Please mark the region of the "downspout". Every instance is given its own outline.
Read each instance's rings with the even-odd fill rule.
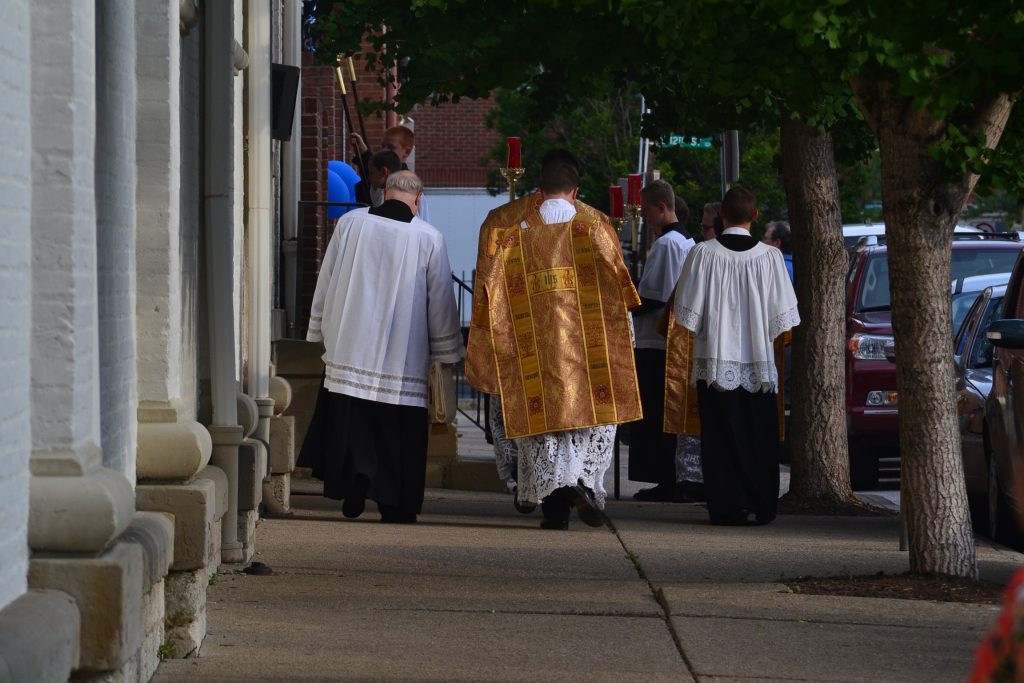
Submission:
[[[300,192],[301,143],[302,139],[301,118],[301,81],[300,77],[291,140],[282,143],[282,175],[281,190],[282,236],[284,297],[289,337],[294,337],[296,333],[296,317],[298,313],[296,306],[298,237],[298,200]],[[301,68],[301,50],[302,0],[284,0],[283,15],[283,60],[285,64]]]
[[[247,130],[247,202],[248,302],[248,392],[258,405],[259,419],[253,436],[269,447],[270,419],[273,415],[274,401],[269,396],[271,331],[272,241],[271,94],[271,9],[268,0],[248,0],[246,7],[246,37],[249,66],[246,72],[247,98],[246,104]]]
[[[235,339],[233,299],[233,237],[235,226],[233,220],[233,196],[234,152],[232,128],[234,117],[234,2],[203,2],[206,19],[203,33],[204,61],[204,227],[205,231],[208,323],[210,332],[210,372],[212,403],[212,424],[208,426],[213,444],[211,464],[223,470],[228,478],[228,509],[222,520],[222,561],[229,563],[243,562],[243,548],[238,539],[238,447],[243,435],[237,416],[237,382],[235,372]]]

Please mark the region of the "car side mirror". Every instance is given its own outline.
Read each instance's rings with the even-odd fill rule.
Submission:
[[[997,347],[1011,349],[1024,349],[1024,320],[1018,319],[1006,319],[995,321],[989,325],[986,332],[986,336],[993,345]]]

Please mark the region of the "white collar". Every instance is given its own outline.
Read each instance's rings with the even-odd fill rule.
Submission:
[[[553,198],[549,199],[545,199],[540,206],[552,209],[567,210],[571,209],[571,210],[575,211],[575,207],[573,203],[562,198]]]
[[[750,231],[744,228],[740,227],[728,227],[723,230],[722,235],[737,235],[750,236]]]

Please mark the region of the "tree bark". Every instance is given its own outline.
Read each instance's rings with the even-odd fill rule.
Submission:
[[[844,349],[844,282],[849,260],[843,242],[839,194],[831,136],[807,125],[801,120],[785,115],[780,129],[783,173],[793,241],[794,281],[802,323],[794,330],[791,383],[791,478],[788,499],[795,503],[819,502],[845,504],[855,501],[850,485],[845,406]]]
[[[977,562],[965,487],[955,399],[950,296],[952,231],[978,177],[970,175],[951,177],[949,169],[929,155],[929,146],[945,139],[947,125],[892,91],[884,82],[853,82],[855,95],[878,139],[882,172],[882,191],[887,237],[893,327],[897,345],[897,387],[899,396],[902,512],[908,527],[911,572],[977,577]],[[979,106],[976,130],[986,132],[991,147],[997,143],[1009,114],[1011,100],[1002,97]]]

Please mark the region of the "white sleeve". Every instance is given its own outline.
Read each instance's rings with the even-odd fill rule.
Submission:
[[[698,245],[688,251],[675,292],[674,307],[673,312],[678,323],[694,333],[698,333],[700,328],[705,307],[707,292],[705,265],[703,256],[705,250]]]
[[[662,302],[668,301],[677,284],[687,254],[693,243],[691,239],[682,244],[671,240],[659,239],[653,245],[642,277],[637,289],[640,296],[644,298]]]
[[[420,201],[417,213],[417,217],[425,222],[430,223],[428,205],[427,198],[425,194],[421,194]]]
[[[800,324],[800,320],[796,295],[785,264],[784,258],[779,250],[775,250],[772,254],[772,267],[769,272],[770,281],[766,290],[768,308],[769,338],[773,340],[781,334]]]
[[[338,253],[342,219],[338,219],[336,223],[319,271],[315,290],[311,305],[309,324],[307,330],[306,340],[310,342],[323,342],[322,326],[325,303],[330,288],[332,276]]]
[[[427,267],[427,305],[428,337],[431,362],[454,363],[462,359],[464,355],[462,334],[454,292],[453,278],[446,247],[443,236],[438,233]]]

